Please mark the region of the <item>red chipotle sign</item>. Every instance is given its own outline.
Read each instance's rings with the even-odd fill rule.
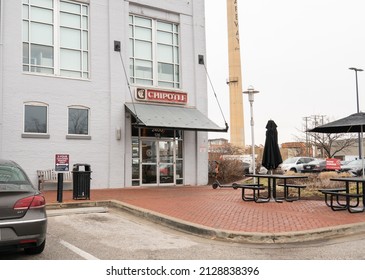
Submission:
[[[136,91],[136,99],[142,101],[157,102],[164,103],[185,104],[187,104],[187,93],[183,92],[166,91],[162,90],[155,89],[137,88]]]

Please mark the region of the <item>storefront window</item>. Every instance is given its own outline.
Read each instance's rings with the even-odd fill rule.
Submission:
[[[143,137],[147,137],[164,138],[169,138],[173,139],[175,136],[175,131],[170,129],[156,128],[141,128],[140,131],[141,132],[140,136]]]
[[[176,160],[176,184],[178,185],[182,185],[183,183],[183,160]]]
[[[176,152],[176,158],[178,159],[182,159],[183,157],[183,144],[181,140],[177,140],[174,142],[176,142],[175,146]]]
[[[176,140],[175,143],[175,148],[176,166],[176,184],[179,185],[183,184],[183,142],[181,137],[180,139]]]
[[[140,185],[140,180],[139,182],[140,176],[140,167],[139,148],[139,139],[137,138],[132,138],[132,186],[136,186]]]

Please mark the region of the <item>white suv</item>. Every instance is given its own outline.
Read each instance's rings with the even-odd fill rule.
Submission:
[[[281,169],[284,173],[288,171],[298,172],[302,172],[303,168],[303,165],[315,160],[315,158],[309,157],[293,157],[285,160],[280,166]]]

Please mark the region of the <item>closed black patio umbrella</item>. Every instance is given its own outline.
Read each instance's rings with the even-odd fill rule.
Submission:
[[[282,159],[278,143],[278,138],[277,127],[276,123],[272,120],[269,120],[266,126],[267,131],[266,132],[266,137],[263,155],[262,162],[262,166],[269,170],[273,170],[277,168],[282,162]]]

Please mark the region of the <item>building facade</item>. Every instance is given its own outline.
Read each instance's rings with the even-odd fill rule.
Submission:
[[[37,181],[36,171],[55,168],[55,154],[69,154],[70,168],[74,164],[89,164],[92,172],[91,188],[112,188],[132,186],[191,185],[207,184],[208,180],[208,146],[207,131],[226,131],[207,119],[207,86],[204,65],[206,44],[205,39],[204,0],[183,1],[179,0],[138,0],[134,1],[114,0],[22,0],[16,1],[0,0],[0,158],[12,159],[23,166],[33,181]]]

